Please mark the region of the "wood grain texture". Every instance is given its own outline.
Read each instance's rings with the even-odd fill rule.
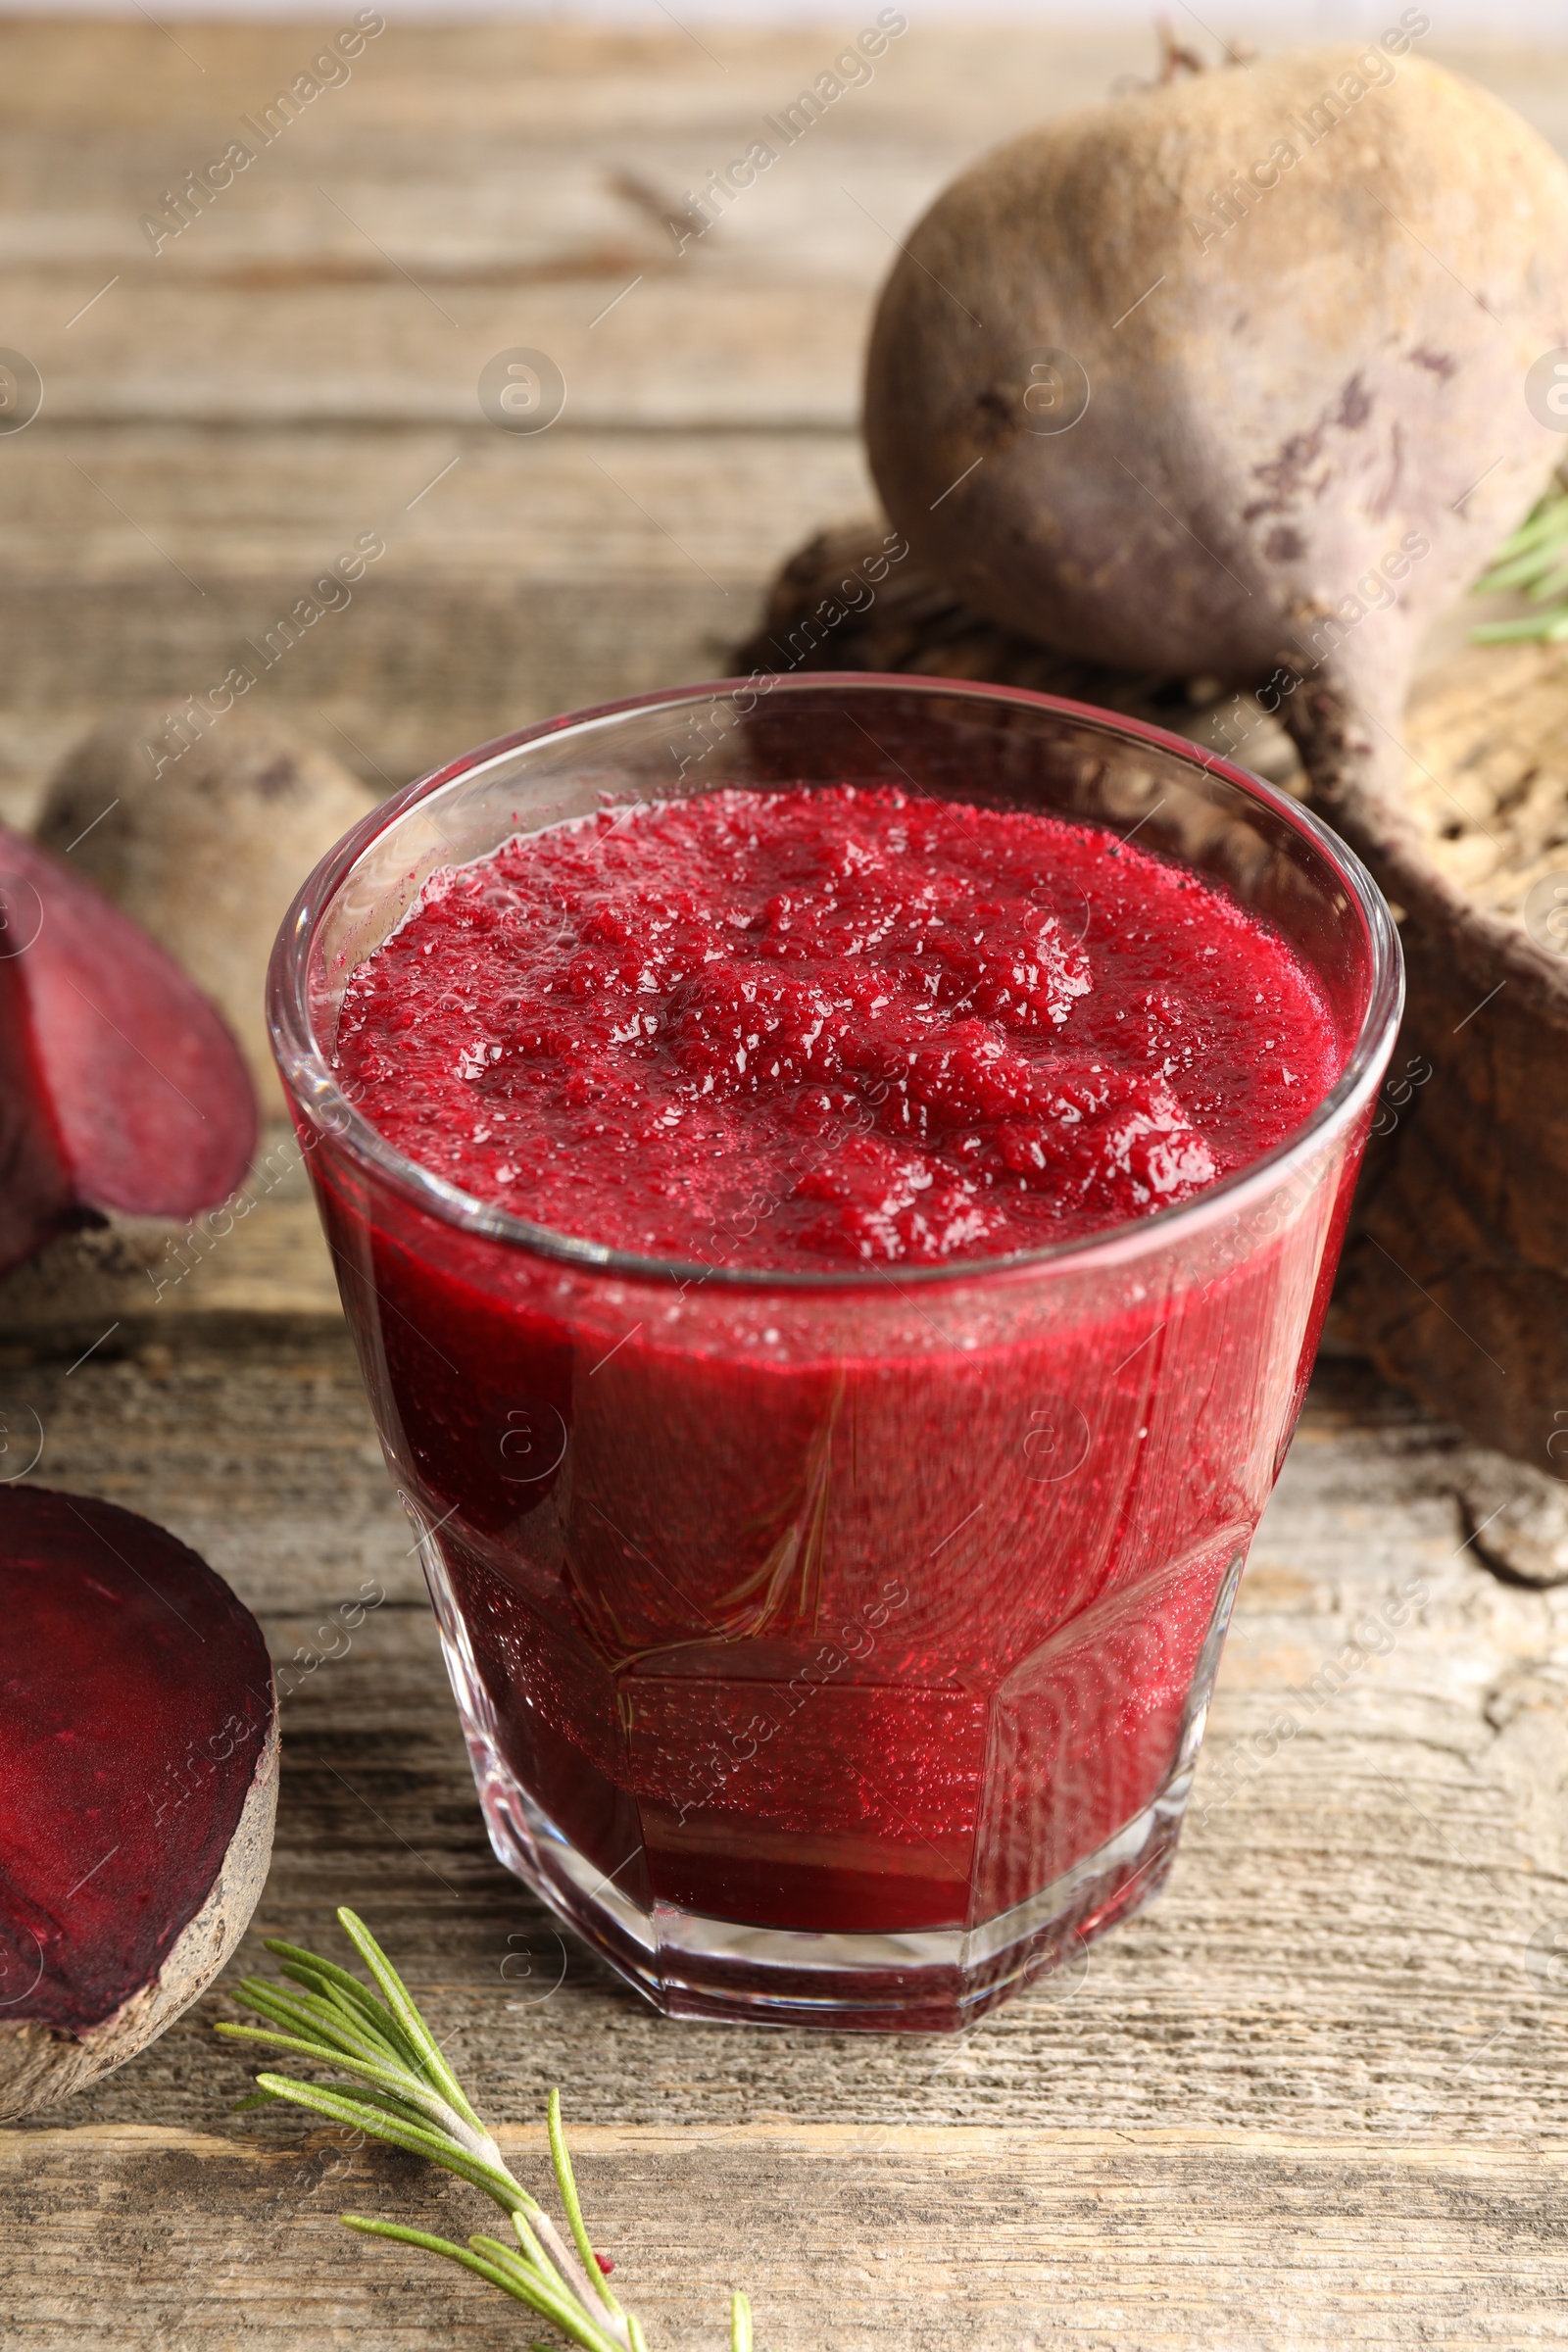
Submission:
[[[727,2285],[750,2286],[761,2341],[777,2352],[867,2352],[886,2343],[927,2352],[960,2343],[979,2352],[1038,2352],[1057,2341],[1107,2352],[1131,2342],[1147,2352],[1200,2343],[1214,2352],[1333,2344],[1465,2347],[1559,2343],[1568,2335],[1561,2158],[1524,2150],[1476,2153],[1439,2141],[1347,2156],[1326,2143],[1260,2133],[1133,2132],[1112,2142],[1077,2132],[758,2127],[740,2130],[577,2132],[577,2169],[591,2229],[617,2262],[616,2284],[661,2341],[717,2347]],[[0,2155],[0,2175],[27,2167],[17,2209],[30,2222],[27,2317],[6,2339],[24,2352],[61,2352],[88,2340],[223,2348],[291,2341],[435,2351],[458,2340],[489,2351],[520,2342],[518,2323],[493,2289],[410,2252],[349,2239],[332,2218],[342,2200],[368,2211],[409,2210],[413,2165],[389,2153],[345,2159],[325,2141],[286,2152],[195,2135],[130,2131],[43,2136]],[[415,2190],[422,2226],[462,2236],[470,2215],[463,2190],[427,2182]],[[539,2133],[502,2134],[511,2159],[537,2180],[545,2171]],[[197,2192],[209,2227],[198,2234],[186,2217]],[[181,2223],[161,2232],[148,2217],[172,2213]]]
[[[750,631],[762,583],[810,527],[864,504],[864,474],[854,440],[864,319],[897,237],[965,159],[1043,116],[1097,101],[1118,74],[1150,71],[1152,44],[1141,30],[912,25],[876,69],[684,254],[625,179],[676,205],[830,61],[838,36],[724,27],[703,49],[679,33],[623,35],[539,24],[394,25],[178,238],[152,255],[139,216],[308,61],[318,27],[188,24],[176,42],[140,21],[58,26],[26,18],[0,24],[0,121],[7,129],[0,278],[9,337],[43,372],[45,410],[25,434],[0,440],[0,629],[11,657],[0,691],[0,816],[26,822],[51,763],[98,715],[147,691],[178,699],[213,684],[354,530],[393,521],[384,569],[256,689],[378,784],[400,783],[453,750],[557,710],[727,667],[726,648]],[[479,417],[475,380],[482,359],[517,343],[554,352],[569,380],[565,416],[539,441],[503,437]],[[1448,56],[1568,136],[1568,67],[1559,56],[1497,48]],[[408,504],[456,454],[464,463],[411,512]]]
[[[521,442],[491,428],[260,428],[244,434],[151,425],[76,432],[38,421],[26,433],[29,469],[0,469],[12,564],[0,581],[0,632],[8,648],[11,700],[0,700],[0,818],[29,822],[50,768],[106,710],[150,698],[207,696],[237,662],[254,674],[253,703],[314,736],[383,793],[462,749],[554,712],[678,681],[727,674],[779,547],[813,514],[865,504],[864,466],[848,433],[546,435]],[[367,530],[381,533],[387,549],[341,609],[326,612],[284,654],[270,657],[265,640],[334,558]]]
[[[1495,1579],[1462,1540],[1454,1439],[1350,1366],[1325,1369],[1256,1545],[1228,1650],[1187,1840],[1171,1893],[1135,1925],[1095,1947],[1087,1977],[1014,2001],[962,2045],[672,2028],[659,2022],[574,1952],[562,1989],[536,2004],[545,1959],[525,1982],[506,1940],[541,1914],[489,1858],[412,1546],[380,1461],[350,1349],[342,1335],[212,1339],[172,1327],[116,1359],[118,1338],[77,1367],[37,1362],[6,1371],[8,1400],[24,1394],[42,1418],[45,1449],[33,1475],[148,1512],[204,1552],[263,1616],[278,1659],[302,1677],[285,1706],[284,1791],[274,1871],[255,1931],[324,1936],[340,1899],[380,1918],[501,2115],[521,2122],[555,2068],[566,2070],[579,2113],[602,2122],[791,2118],[1061,2123],[1091,2114],[1107,2127],[1184,2124],[1508,2139],[1568,2130],[1568,1995],[1545,1938],[1568,1909],[1562,1665],[1568,1646],[1568,1588],[1533,1592]],[[233,2065],[190,2019],[71,2118],[208,2125],[205,2088]],[[304,1672],[295,1651],[340,1646],[318,1630],[368,1580],[387,1593],[339,1655]],[[1412,1577],[1426,1595],[1394,1635],[1378,1619]],[[1268,1738],[1286,1712],[1297,1734]]]
[[[183,1222],[122,1219],[61,1237],[0,1279],[0,1334],[22,1346],[35,1340],[66,1360],[117,1331],[157,1348],[165,1324],[199,1319],[220,1327],[247,1317],[336,1326],[341,1318],[334,1271],[311,1196],[304,1154],[292,1129],[280,1119],[264,1129],[256,1160],[246,1182],[222,1208]]]
[[[292,1677],[274,1870],[253,1931],[325,1939],[345,1899],[382,1931],[482,2102],[530,2159],[548,2085],[564,2084],[595,2231],[663,2344],[718,2345],[724,2286],[750,2283],[768,2352],[908,2346],[1542,2345],[1568,2338],[1564,2220],[1568,2136],[1568,1587],[1534,1592],[1493,1576],[1465,1538],[1463,1447],[1354,1365],[1324,1366],[1242,1589],[1186,1840],[1161,1903],[1092,1950],[1087,1974],[1038,1986],[959,2042],[678,2028],[659,2021],[557,1932],[488,1851],[410,1536],[385,1473],[298,1171],[159,1298],[131,1253],[0,1296],[0,1475],[29,1475],[149,1512],[203,1551],[258,1611]],[[877,74],[680,265],[617,172],[676,197],[826,62],[836,37],[703,29],[718,64],[677,32],[629,36],[529,24],[393,27],[243,183],[152,265],[135,214],[304,61],[314,28],[0,24],[8,340],[37,341],[49,396],[37,423],[0,445],[1,811],[26,815],[50,761],[107,707],[210,685],[356,531],[386,523],[387,557],[255,690],[386,789],[457,748],[561,708],[722,669],[787,550],[867,497],[854,431],[860,323],[902,228],[978,148],[1148,66],[1144,35],[914,26]],[[337,2230],[353,2205],[463,2233],[489,2209],[391,2152],[354,2154],[287,2116],[231,2117],[247,2070],[210,2034],[218,1992],[122,2073],[0,2143],[5,2344],[289,2352],[518,2343],[510,2310],[476,2282]],[[563,348],[573,401],[550,434],[511,441],[479,418],[472,376],[488,340]],[[1547,129],[1568,130],[1564,59],[1495,51],[1469,62]],[[345,1649],[337,1605],[380,1591]],[[1413,1579],[1426,1593],[1392,1633],[1387,1613]]]
[[[1462,1539],[1455,1440],[1350,1365],[1324,1367],[1243,1584],[1187,1836],[1166,1896],[1092,1952],[1082,1978],[1039,1986],[957,2042],[671,2027],[559,1935],[489,1855],[406,1525],[387,1485],[346,1337],[252,1325],[218,1346],[198,1322],[83,1362],[12,1362],[0,1385],[42,1416],[40,1477],[148,1511],[204,1551],[263,1616],[277,1660],[303,1678],[284,1707],[284,1778],[273,1872],[238,1966],[262,1964],[261,1934],[330,1939],[332,1906],[350,1900],[381,1928],[481,2106],[526,2137],[552,2082],[566,2086],[599,2232],[672,2341],[717,2342],[718,2287],[745,2278],[759,2289],[768,2346],[1108,2341],[1118,2326],[1148,2344],[1513,2343],[1557,2341],[1564,2328],[1562,2191],[1568,2145],[1568,1588],[1535,1593],[1493,1577]],[[514,2340],[478,2291],[392,2252],[339,2247],[331,2216],[364,2207],[458,2231],[482,2225],[476,2206],[398,2158],[349,2155],[300,2118],[229,2118],[246,2068],[207,2031],[224,2004],[212,1995],[127,2069],[3,2144],[21,2343],[201,2344],[436,2343]],[[370,1587],[385,1592],[339,1656],[332,1608]],[[1426,1597],[1392,1636],[1385,1614],[1413,1578]]]

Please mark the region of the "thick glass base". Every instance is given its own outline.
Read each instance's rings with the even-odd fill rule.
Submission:
[[[1153,1898],[1168,1876],[1188,1800],[1215,1671],[1242,1560],[1236,1555],[1224,1580],[1193,1687],[1173,1765],[1149,1804],[1094,1851],[1030,1897],[977,1926],[894,1933],[823,1933],[748,1925],[701,1914],[660,1899],[644,1906],[576,1847],[523,1788],[500,1753],[486,1693],[454,1601],[436,1538],[425,1532],[420,1547],[489,1836],[496,1854],[612,1967],[664,2015],[694,2020],[823,2027],[841,2031],[958,2033],[1020,1987],[1073,1966],[1090,1940]]]
[[[1157,1893],[1173,1858],[1191,1773],[1172,1783],[1138,1818],[1050,1887],[980,1927],[893,1934],[816,1933],[736,1924],[657,1901],[649,1911],[630,1901],[561,1835],[470,1727],[468,1743],[494,1851],[612,1966],[665,2015],[695,2020],[826,2027],[841,2031],[953,2033],[963,2029],[1023,1984],[1071,1965],[1089,1940]]]

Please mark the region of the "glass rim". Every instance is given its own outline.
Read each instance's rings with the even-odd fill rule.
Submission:
[[[1381,891],[1357,855],[1313,810],[1234,761],[1150,722],[1060,696],[986,682],[904,672],[766,672],[654,691],[551,717],[483,744],[395,791],[350,829],[315,866],[290,905],[271,952],[267,988],[268,1030],[287,1096],[308,1120],[417,1206],[453,1228],[591,1273],[738,1290],[839,1293],[887,1285],[927,1289],[1010,1276],[1038,1268],[1119,1264],[1217,1221],[1287,1180],[1334,1129],[1349,1126],[1375,1090],[1404,1004],[1403,958],[1396,926]],[[1188,1200],[1074,1239],[994,1256],[956,1258],[934,1265],[865,1265],[840,1271],[726,1265],[643,1254],[537,1225],[465,1191],[400,1152],[358,1110],[340,1085],[311,1022],[308,993],[310,959],[318,929],[344,882],[369,847],[420,801],[532,743],[568,735],[621,715],[750,693],[861,692],[869,688],[1004,704],[1069,718],[1170,754],[1199,773],[1216,776],[1280,818],[1324,858],[1363,922],[1370,962],[1366,1008],[1339,1078],[1300,1124],[1271,1150]]]

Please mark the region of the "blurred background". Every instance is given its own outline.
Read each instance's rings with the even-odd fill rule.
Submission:
[[[879,9],[621,0],[478,14],[425,0],[301,18],[296,8],[129,3],[119,16],[24,10],[0,21],[0,113],[4,125],[0,415],[0,817],[29,823],[52,765],[103,713],[134,700],[210,712],[236,665],[253,678],[248,708],[290,722],[380,793],[470,744],[555,710],[727,669],[778,564],[813,530],[869,506],[856,424],[867,313],[899,238],[960,165],[1033,122],[1157,70],[1153,17],[1129,3],[1075,10],[925,4],[882,11],[885,51],[794,136],[777,126]],[[1487,82],[1568,148],[1568,34],[1559,0],[1498,0],[1420,12],[1419,49]],[[1173,7],[1171,37],[1211,63],[1241,40],[1264,49],[1374,33],[1400,17],[1392,0],[1213,12]],[[713,178],[765,135],[779,158],[731,198],[712,199]]]
[[[1379,32],[1399,14],[1371,0],[1257,0],[1202,18],[1177,0],[1164,11],[1174,28],[1304,41],[1324,41]],[[480,9],[472,0],[400,0],[382,13],[416,21],[508,17],[556,22],[589,22],[612,27],[669,24],[674,19],[662,0],[506,0]],[[1148,23],[1152,12],[1130,0],[1101,0],[1077,7],[1068,0],[987,0],[977,8],[961,0],[930,0],[918,13],[921,24],[967,20],[972,24],[1021,21],[1080,31],[1118,22]],[[1441,29],[1563,36],[1563,12],[1556,0],[1504,0],[1497,8],[1469,0],[1464,5],[1440,9]],[[677,12],[681,24],[807,24],[833,29],[822,0],[695,0]],[[286,0],[172,0],[158,18],[300,18],[300,9]],[[103,15],[138,13],[134,0],[123,0],[118,11],[89,0],[75,7],[24,3],[8,13]]]

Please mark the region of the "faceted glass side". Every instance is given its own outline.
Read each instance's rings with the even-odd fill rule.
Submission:
[[[939,681],[834,678],[594,712],[464,761],[367,821],[304,891],[274,958],[272,1008],[280,1057],[385,1452],[416,1524],[495,1850],[666,2012],[938,2031],[957,2027],[1150,1897],[1170,1866],[1238,1569],[1298,1414],[1399,1000],[1396,936],[1349,854],[1293,803],[1174,738],[1067,705]],[[335,1083],[330,1040],[347,974],[387,936],[430,870],[597,807],[738,784],[858,780],[873,755],[922,791],[1065,811],[1204,870],[1286,934],[1316,972],[1347,1039],[1347,1075],[1288,1147],[1179,1209],[1034,1258],[797,1279],[731,1273],[716,1236],[694,1236],[692,1263],[662,1265],[536,1231],[436,1184],[368,1130]],[[670,766],[671,707],[702,701],[710,751]],[[758,1214],[738,1167],[736,1216]]]
[[[539,1656],[475,1651],[472,1572],[410,1504],[491,1842],[498,1858],[566,1918],[607,1963],[669,2016],[835,2026],[869,2031],[959,2032],[1016,1988],[1074,1961],[1093,1938],[1158,1893],[1172,1861],[1244,1553],[1225,1559],[1177,1704],[1150,1706],[1136,1750],[1119,1755],[1124,1778],[1108,1785],[1083,1748],[1087,1809],[1051,1802],[1052,1774],[1077,1746],[1070,1696],[1082,1684],[1053,1679],[1045,1661],[993,1698],[981,1822],[962,1844],[975,1869],[958,1886],[954,1852],[890,1868],[883,1824],[816,1815],[801,1854],[799,1822],[758,1839],[754,1812],[746,1831],[762,1910],[788,1909],[779,1892],[823,1871],[877,1888],[879,1923],[851,1931],[747,1923],[747,1875],[735,1872],[736,1824],[729,1818],[671,1842],[657,1755],[649,1757],[629,1724],[621,1770],[636,1795],[600,1768],[518,1777],[530,1758],[561,1765],[560,1742],[517,1738],[517,1690],[540,1690]],[[1029,1894],[994,1910],[985,1907],[1025,1856],[1063,1851],[1099,1823],[1108,1788],[1139,1790],[1137,1809]],[[694,1853],[699,1890],[710,1883],[716,1855],[724,1913],[678,1899]],[[691,1684],[670,1683],[658,1705],[675,1707],[680,1756],[687,1755]],[[1156,1597],[1148,1592],[1123,1619],[1147,1644]],[[866,1692],[843,1692],[849,1738],[864,1733]],[[1058,1657],[1096,1655],[1104,1629],[1089,1626],[1080,1643],[1056,1645]],[[742,1696],[758,1721],[757,1697],[783,1687],[750,1683]],[[714,1687],[715,1726],[732,1721],[722,1685]],[[968,1918],[929,1925],[926,1915],[966,1906]],[[1178,1572],[1189,1596],[1200,1588],[1196,1562]],[[1103,1724],[1097,1694],[1077,1730]],[[1050,1754],[1039,1743],[1042,1721],[1053,1727]],[[1182,1651],[1163,1644],[1167,1664]]]

